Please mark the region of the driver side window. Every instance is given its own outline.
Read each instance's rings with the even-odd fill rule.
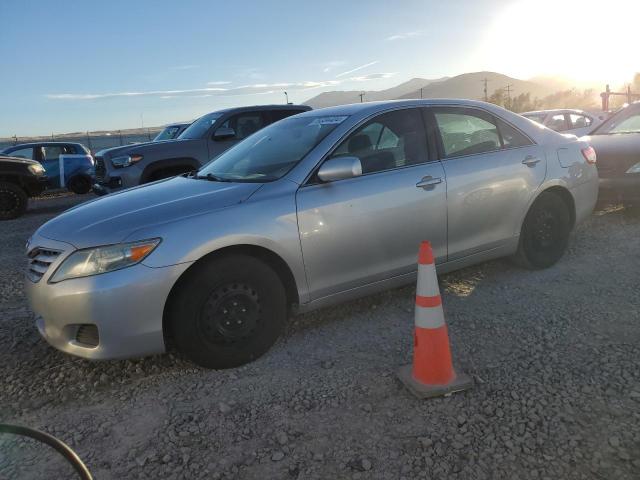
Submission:
[[[399,110],[382,114],[371,120],[347,137],[332,154],[330,158],[335,158],[345,156],[354,156],[360,159],[362,166],[363,174],[372,173],[428,162],[427,141],[422,116],[418,108]]]
[[[444,109],[434,109],[435,120],[441,136],[444,153],[447,158],[491,152],[502,149],[497,126],[489,116],[470,109],[442,108]]]
[[[234,140],[241,140],[247,137],[261,129],[265,126],[264,118],[261,112],[246,112],[231,117],[222,124],[219,128],[232,128],[235,132]]]

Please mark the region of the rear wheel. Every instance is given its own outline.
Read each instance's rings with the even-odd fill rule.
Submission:
[[[231,255],[203,263],[195,268],[178,288],[169,308],[168,326],[178,350],[198,365],[208,368],[220,369],[237,367],[258,358],[266,352],[278,338],[286,322],[287,310],[285,290],[279,277],[270,267],[260,260],[244,255]]]
[[[0,220],[6,220],[18,218],[25,213],[28,203],[28,196],[19,186],[8,182],[0,182]]]
[[[528,268],[540,269],[552,266],[562,257],[567,248],[571,227],[571,220],[569,210],[565,203],[559,196],[552,192],[544,192],[536,199],[525,218],[521,231],[518,249],[515,258],[517,263]]]
[[[91,180],[85,176],[75,176],[70,179],[67,186],[69,190],[76,194],[86,194],[91,190],[92,186]]]

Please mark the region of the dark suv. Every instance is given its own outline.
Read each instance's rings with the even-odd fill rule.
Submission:
[[[28,197],[36,196],[40,194],[46,187],[48,179],[45,175],[45,170],[39,162],[30,159],[16,158],[4,156],[0,156],[0,220],[7,220],[16,218],[20,216],[26,211],[28,202]]]
[[[234,108],[213,112],[203,116],[194,122],[174,140],[143,143],[107,149],[96,153],[95,157],[97,182],[94,186],[94,192],[100,196],[118,189],[130,187],[174,176],[197,169],[238,142],[268,125],[284,118],[310,110],[309,106],[285,105],[271,105]]]

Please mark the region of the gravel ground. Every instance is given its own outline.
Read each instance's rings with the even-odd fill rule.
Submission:
[[[531,272],[521,270],[506,261],[488,262],[440,278],[456,367],[472,375],[476,383],[472,391],[422,402],[409,395],[395,378],[395,368],[410,361],[414,288],[404,288],[293,319],[284,337],[266,356],[247,366],[230,371],[204,371],[171,354],[132,361],[92,363],[58,353],[39,338],[22,294],[24,241],[42,223],[83,198],[68,196],[35,201],[25,218],[0,224],[0,379],[0,421],[27,424],[56,435],[74,447],[99,480],[128,478],[351,479],[445,478],[460,479],[640,479],[640,291],[638,287],[640,221],[615,208],[599,211],[576,229],[567,257],[550,270]],[[32,462],[31,447],[4,441],[5,458],[0,460],[0,478],[15,478],[22,463]]]

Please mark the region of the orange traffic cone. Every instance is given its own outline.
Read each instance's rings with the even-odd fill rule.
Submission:
[[[413,393],[420,398],[425,398],[446,395],[470,388],[472,384],[471,378],[463,374],[456,374],[453,368],[447,329],[444,316],[437,278],[432,249],[429,242],[423,241],[420,246],[418,264],[418,274],[416,298],[413,365],[408,365],[400,368],[398,375],[403,384]]]

